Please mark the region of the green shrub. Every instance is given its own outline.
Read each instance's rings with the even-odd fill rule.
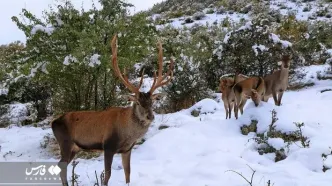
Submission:
[[[300,142],[302,146],[302,148],[309,148],[310,144],[310,140],[306,137],[303,134],[302,128],[304,127],[304,123],[299,122],[293,123],[296,125],[297,129],[296,131],[290,132],[288,133],[282,132],[276,129],[276,125],[275,124],[278,119],[277,114],[275,110],[272,110],[272,120],[270,125],[269,126],[268,130],[263,133],[257,133],[257,131],[256,127],[257,123],[256,122],[252,122],[249,126],[245,126],[241,127],[242,134],[247,135],[249,130],[248,128],[254,128],[249,131],[252,132],[256,132],[256,137],[255,137],[249,140],[254,140],[258,145],[258,149],[257,149],[260,155],[266,154],[269,153],[275,153],[275,162],[277,162],[283,160],[287,158],[286,153],[286,151],[291,144],[293,143]],[[277,149],[272,146],[269,142],[270,141],[268,140],[273,138],[279,138],[283,140],[283,141],[288,144],[284,147],[277,150]]]

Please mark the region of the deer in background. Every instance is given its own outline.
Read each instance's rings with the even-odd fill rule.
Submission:
[[[226,119],[231,118],[231,112],[234,106],[235,98],[234,91],[233,93],[232,87],[237,83],[248,78],[248,77],[241,74],[237,75],[236,74],[235,78],[228,77],[224,78],[220,78],[220,81],[219,88],[222,94],[221,98],[222,98],[224,105],[224,106],[226,113]]]
[[[154,71],[154,80],[151,88],[147,93],[138,91],[143,81],[143,73],[138,88],[129,82],[126,74],[121,74],[117,61],[117,38],[115,34],[111,42],[112,50],[112,63],[113,69],[116,75],[122,82],[134,95],[129,95],[128,99],[133,101],[133,105],[128,107],[111,107],[106,110],[100,111],[83,111],[69,112],[64,114],[52,121],[51,126],[55,137],[60,146],[61,156],[59,166],[62,170],[60,174],[63,185],[68,186],[67,175],[67,165],[71,162],[75,155],[80,150],[100,150],[104,151],[104,163],[105,173],[103,185],[107,185],[111,176],[111,168],[113,157],[116,153],[120,153],[125,176],[126,183],[130,184],[130,162],[132,149],[138,139],[142,137],[147,131],[154,118],[154,114],[152,110],[153,101],[158,98],[161,94],[152,94],[156,89],[169,83],[173,76],[173,70],[174,62],[171,60],[168,71],[164,76],[162,75],[163,61],[162,44],[158,42],[159,53],[158,60],[159,64],[158,69],[158,78]]]
[[[292,61],[292,56],[290,55],[284,55],[282,56],[281,57],[281,62],[279,62],[279,64],[281,63],[281,69],[274,72],[264,77],[264,79],[266,90],[263,99],[264,102],[267,102],[270,97],[273,97],[275,104],[275,105],[279,106],[281,105],[281,101],[284,91],[287,89],[288,85],[289,70],[291,59]]]
[[[250,77],[234,85],[233,88],[234,93],[235,97],[235,106],[234,111],[236,119],[238,119],[238,110],[240,109],[241,114],[243,114],[243,108],[245,105],[248,99],[252,99],[256,107],[258,106],[263,97],[265,93],[265,86],[264,79],[260,77]]]

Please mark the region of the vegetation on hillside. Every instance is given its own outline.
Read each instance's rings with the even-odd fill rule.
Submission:
[[[218,91],[219,78],[224,75],[238,72],[248,75],[255,75],[264,76],[279,68],[277,63],[281,54],[289,53],[293,54],[293,61],[291,65],[292,80],[298,80],[304,72],[294,70],[298,67],[314,64],[322,64],[331,60],[331,53],[327,53],[332,46],[332,23],[327,21],[319,21],[311,22],[297,20],[295,14],[281,15],[278,11],[270,9],[266,1],[253,1],[249,4],[244,0],[239,4],[234,4],[233,0],[211,1],[194,1],[194,6],[185,6],[189,1],[180,2],[175,0],[165,1],[155,6],[148,12],[143,12],[131,16],[126,13],[130,5],[118,0],[100,0],[101,10],[94,7],[89,10],[82,9],[78,10],[69,1],[45,12],[45,19],[41,20],[24,8],[22,14],[25,21],[17,16],[11,18],[25,34],[27,38],[26,45],[16,42],[0,47],[0,84],[8,89],[8,94],[0,94],[0,104],[5,105],[15,102],[32,103],[38,112],[37,120],[42,120],[49,116],[67,111],[80,110],[100,110],[111,106],[127,104],[126,100],[122,100],[120,96],[128,92],[114,75],[110,63],[111,55],[110,40],[116,32],[119,37],[118,61],[121,69],[128,68],[131,81],[144,69],[147,76],[152,77],[157,65],[157,57],[156,42],[160,39],[163,43],[165,61],[174,56],[176,66],[172,83],[163,89],[167,95],[159,111],[166,112],[174,112],[191,106],[199,100],[211,96],[211,92]],[[152,13],[173,13],[176,18],[183,14],[192,15],[206,8],[211,8],[211,12],[222,13],[223,8],[228,11],[235,11],[249,14],[253,20],[249,22],[235,22],[228,18],[212,24],[201,25],[195,24],[190,27],[185,26],[178,28],[168,26],[156,29],[159,20],[148,19]],[[142,65],[137,69],[137,62]]]

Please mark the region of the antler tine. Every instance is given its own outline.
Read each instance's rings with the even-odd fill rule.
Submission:
[[[140,83],[139,84],[138,88],[140,88],[142,86],[144,74],[145,69],[143,68],[141,75]]]
[[[115,34],[111,42],[112,52],[112,62],[113,70],[114,70],[116,75],[119,77],[122,82],[130,91],[134,93],[138,93],[139,92],[139,88],[137,88],[134,86],[129,82],[127,77],[124,78],[118,66],[117,59],[117,34]]]
[[[155,86],[157,78],[156,71],[154,71],[154,79],[153,83],[151,87],[151,89]],[[150,89],[150,91],[151,91],[151,90]]]
[[[163,76],[162,75],[162,66],[163,58],[162,45],[160,41],[158,43],[159,54],[158,57],[158,80],[156,80],[156,71],[154,74],[154,81],[152,86],[149,92],[152,93],[153,93],[155,89],[164,85],[170,82],[173,77],[173,70],[174,62],[171,58],[171,63],[170,63],[168,72]],[[171,76],[167,81],[163,82],[163,80],[170,76],[171,74]]]
[[[159,85],[156,86],[159,87],[160,87],[164,85],[169,83],[172,79],[173,77],[173,72],[174,62],[171,58],[171,63],[170,63],[168,72],[163,76],[162,80],[161,80]],[[169,75],[170,77],[170,78],[164,82],[161,82],[168,77]]]
[[[163,56],[162,45],[160,41],[158,41],[158,47],[159,51],[158,60],[159,65],[158,68],[158,79],[159,81],[159,77],[160,79],[162,75],[163,64],[162,66],[163,60]]]

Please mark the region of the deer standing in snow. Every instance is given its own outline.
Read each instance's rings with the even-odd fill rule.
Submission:
[[[115,34],[111,42],[112,50],[112,65],[116,75],[122,82],[134,95],[128,95],[129,100],[133,101],[133,105],[129,107],[112,107],[102,111],[79,111],[66,113],[52,121],[51,126],[55,137],[60,146],[61,154],[61,159],[58,166],[62,169],[60,174],[63,185],[68,186],[67,175],[67,165],[71,162],[75,155],[80,149],[85,150],[100,150],[104,151],[104,160],[105,176],[103,185],[107,185],[111,176],[111,167],[114,155],[117,153],[121,154],[126,183],[130,184],[130,167],[131,151],[137,140],[143,136],[147,131],[154,118],[154,114],[152,110],[153,101],[158,98],[159,94],[153,94],[154,90],[169,83],[173,76],[173,60],[171,60],[168,71],[165,75],[162,75],[163,61],[162,46],[160,42],[158,46],[159,50],[159,54],[158,58],[159,62],[158,76],[154,72],[154,80],[151,89],[147,93],[138,91],[143,81],[143,73],[138,88],[129,82],[128,78],[125,74],[121,74],[117,61],[117,38]]]
[[[243,114],[243,108],[245,105],[248,99],[252,99],[256,107],[258,106],[263,97],[265,93],[265,86],[264,81],[262,77],[250,77],[234,85],[233,88],[234,93],[235,97],[235,106],[234,110],[236,119],[238,119],[238,110],[240,109],[241,114]]]
[[[248,78],[248,77],[241,74],[240,74],[233,78],[230,77],[222,78],[220,80],[219,88],[222,94],[221,98],[222,98],[224,105],[224,106],[226,113],[226,119],[231,118],[231,113],[234,106],[235,99],[235,95],[232,88],[235,84]]]
[[[266,90],[263,99],[264,102],[267,102],[270,97],[273,97],[275,104],[275,105],[280,106],[281,104],[281,100],[284,92],[287,88],[288,86],[289,68],[292,57],[291,55],[283,55],[281,58],[281,62],[279,62],[281,66],[281,69],[274,72],[264,77],[264,79]]]

